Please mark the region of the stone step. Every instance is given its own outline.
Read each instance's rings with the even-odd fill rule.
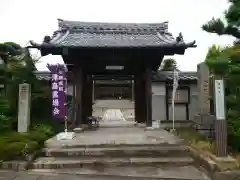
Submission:
[[[154,167],[158,165],[170,166],[182,166],[194,164],[194,160],[190,157],[164,157],[158,158],[148,157],[134,157],[126,158],[98,157],[93,157],[69,158],[44,157],[40,158],[39,158],[33,162],[31,168],[36,169],[48,169],[69,168],[81,168],[85,167],[98,168],[106,167],[119,166],[144,166],[142,165],[148,166],[152,166]]]
[[[163,157],[176,156],[174,157],[184,156],[188,154],[187,149],[185,146],[169,146],[151,147],[145,146],[147,147],[115,147],[97,148],[99,147],[93,148],[61,148],[63,149],[55,148],[46,148],[43,150],[46,156],[51,157],[71,157],[90,156],[95,157],[104,156],[113,157],[117,157],[142,156],[159,157],[159,156]]]
[[[76,141],[75,142],[71,141],[66,141],[62,143],[58,143],[54,144],[50,143],[47,141],[45,143],[45,147],[48,148],[57,148],[61,149],[74,148],[110,148],[129,147],[151,147],[169,147],[184,146],[185,144],[185,142],[181,139],[177,141],[179,142],[168,143],[170,142],[161,142],[157,141],[153,142],[135,143],[128,143],[124,142],[122,143],[115,141],[111,141],[102,143],[88,142],[80,143]],[[115,129],[113,128],[108,128],[111,129]]]
[[[133,167],[117,167],[113,167],[93,168],[82,168],[66,169],[68,168],[62,169],[33,169],[28,171],[29,174],[41,174],[45,175],[50,174],[59,177],[67,176],[65,177],[71,180],[70,176],[78,176],[79,179],[90,180],[123,180],[121,179],[130,180],[186,180],[211,180],[208,176],[193,166],[184,166],[180,167],[178,166],[172,167],[174,166],[165,167],[157,166],[153,167],[149,166]]]

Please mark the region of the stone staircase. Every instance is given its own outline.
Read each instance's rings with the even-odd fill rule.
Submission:
[[[171,180],[175,179],[176,180],[204,180],[209,178],[205,174],[196,168],[196,163],[189,155],[184,145],[180,143],[175,144],[167,143],[147,142],[149,143],[107,143],[103,144],[93,143],[86,143],[74,143],[72,144],[64,143],[60,146],[56,145],[47,146],[43,151],[45,156],[37,159],[31,166],[31,171],[38,172],[46,172],[68,174],[79,174],[85,176],[96,178],[103,177],[107,177],[112,179],[122,177],[122,178],[137,179],[157,179],[161,180],[166,179]]]

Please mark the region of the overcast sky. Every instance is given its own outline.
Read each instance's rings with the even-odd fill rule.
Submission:
[[[204,60],[206,54],[209,47],[213,44],[223,45],[232,44],[233,38],[226,36],[220,37],[216,35],[207,33],[201,30],[201,25],[213,17],[218,17],[223,15],[224,10],[228,7],[227,0],[119,0],[68,0],[66,1],[56,0],[0,0],[0,42],[13,41],[25,46],[30,39],[40,43],[45,35],[52,35],[53,31],[58,29],[57,18],[68,20],[103,22],[124,22],[147,23],[169,21],[169,31],[176,37],[180,31],[182,33],[185,41],[188,42],[194,40],[196,40],[198,47],[194,49],[188,49],[184,55],[178,56],[174,56],[178,63],[180,70],[191,71],[195,71],[198,63]],[[46,63],[55,63],[59,60],[53,59],[48,59],[38,64],[37,68],[40,70],[46,70]]]

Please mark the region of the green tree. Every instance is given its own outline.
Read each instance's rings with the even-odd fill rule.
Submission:
[[[229,138],[229,145],[235,149],[240,150],[240,145],[239,141],[240,135],[240,110],[239,112],[240,106],[240,45],[235,45],[231,47],[218,47],[214,44],[209,50],[206,57],[205,61],[209,68],[211,73],[215,75],[224,77],[225,87],[226,107]]]
[[[240,82],[240,24],[240,0],[228,0],[231,4],[224,14],[226,23],[219,18],[216,19],[214,18],[202,26],[202,29],[210,33],[215,33],[219,35],[231,35],[237,39],[233,46],[221,48],[221,47],[214,46],[210,48],[207,55],[205,60],[212,74],[216,76],[220,76],[224,78],[225,86],[225,91],[227,110],[227,114],[228,132],[229,140],[228,138],[229,145],[238,150],[240,150],[240,145],[239,141],[240,135]]]
[[[207,23],[202,26],[202,29],[210,33],[215,33],[219,35],[230,35],[238,39],[239,42],[240,36],[240,0],[229,0],[229,1],[231,4],[227,10],[226,9],[225,15],[226,23],[222,20],[219,18],[216,19],[214,18]]]
[[[172,58],[167,58],[169,59],[166,59],[163,61],[163,65],[161,70],[164,71],[168,71],[179,70],[177,68],[177,64],[176,60]]]

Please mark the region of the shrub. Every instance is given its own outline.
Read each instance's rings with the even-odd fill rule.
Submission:
[[[45,134],[44,133],[35,131],[36,132],[31,132],[33,133],[29,134],[28,138],[30,141],[34,141],[38,142],[38,143],[41,147],[44,143],[44,142],[50,137]]]
[[[28,141],[28,134],[26,133],[22,133],[12,132],[14,133],[8,133],[6,134],[2,137],[0,138],[8,143],[19,142],[23,142]]]
[[[30,154],[43,147],[45,141],[53,135],[53,132],[51,131],[51,127],[43,125],[38,125],[40,126],[36,126],[34,131],[26,133],[16,133],[18,132],[7,133],[3,134],[0,138],[0,159],[3,160],[21,159],[25,159],[26,155]]]
[[[235,150],[240,151],[240,145],[239,141],[240,137],[240,119],[238,118],[234,119],[228,119],[228,144],[231,148]]]
[[[52,103],[51,90],[49,86],[42,87],[40,86],[41,87],[36,87],[34,91],[34,88],[32,93],[31,100],[31,119],[39,118],[43,119],[47,119],[50,117],[52,117],[52,109],[51,105]]]
[[[2,160],[25,159],[26,155],[33,152],[38,149],[38,145],[37,142],[30,141],[26,142],[14,142],[10,143],[5,141],[1,141],[0,148],[0,159]]]
[[[11,130],[13,125],[11,118],[4,115],[0,114],[0,131],[1,133]]]
[[[36,125],[33,129],[38,132],[41,132],[46,135],[50,137],[54,135],[54,133],[51,126],[49,125],[41,124],[37,124],[39,125]]]
[[[39,147],[41,147],[43,145],[44,141],[48,139],[48,136],[47,135],[40,132],[33,132],[29,133],[12,133],[8,135],[3,136],[1,139],[2,139],[8,143],[13,143],[22,142],[27,143],[33,141],[38,143]]]

